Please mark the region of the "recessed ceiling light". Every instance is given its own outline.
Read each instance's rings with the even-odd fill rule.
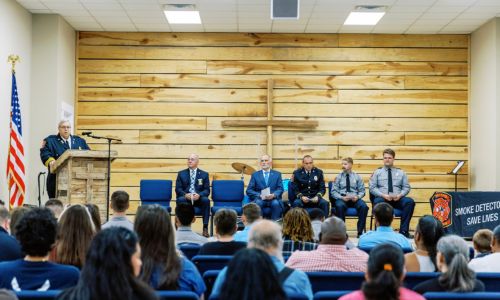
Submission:
[[[169,4],[164,6],[164,13],[166,17],[169,24],[201,24],[201,20],[199,11],[195,9],[195,5],[189,4]]]
[[[385,6],[357,6],[354,11],[351,12],[345,21],[343,25],[376,25],[385,14]]]

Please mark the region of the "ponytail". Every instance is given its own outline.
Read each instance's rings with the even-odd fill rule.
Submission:
[[[449,265],[447,270],[439,279],[440,283],[446,287],[447,292],[469,292],[473,291],[475,283],[475,273],[469,269],[467,259],[462,253],[458,253],[454,255]]]
[[[399,300],[399,294],[400,280],[395,276],[394,272],[390,271],[383,270],[373,279],[367,282],[363,283],[362,287],[362,291],[364,295],[366,300],[376,300],[380,299],[395,300]]]

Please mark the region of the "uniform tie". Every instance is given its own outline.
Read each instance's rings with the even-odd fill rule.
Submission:
[[[68,140],[65,140],[65,145],[69,148],[67,149],[71,149],[70,145],[69,144]]]
[[[190,193],[194,193],[195,192],[195,188],[194,185],[195,187],[196,172],[194,170],[190,170],[190,187],[189,189]]]
[[[349,173],[347,173],[346,176],[346,192],[351,192],[350,181]]]
[[[393,186],[392,175],[391,168],[388,168],[388,192],[391,193],[393,192]]]

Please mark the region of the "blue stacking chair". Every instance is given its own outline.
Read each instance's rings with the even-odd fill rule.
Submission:
[[[357,247],[361,250],[367,253],[368,255],[374,247]],[[408,253],[414,252],[414,249],[410,248],[401,248],[405,254]],[[390,243],[396,245],[400,246],[398,244],[392,243]]]
[[[318,292],[314,294],[314,300],[337,300],[341,297],[353,291],[349,291],[343,290],[341,291],[324,291]]]
[[[195,255],[191,260],[196,266],[200,274],[204,274],[206,271],[211,270],[220,270],[224,268],[232,258],[232,256],[222,255]]]
[[[493,299],[497,300],[500,299],[500,293],[496,292],[472,292],[468,293],[450,292],[428,292],[423,295],[427,300],[457,300],[461,299],[466,300],[474,300]]]
[[[173,291],[167,290],[169,291],[161,290],[157,290],[156,293],[159,299],[163,300],[164,299],[188,300],[199,300],[199,298],[197,294],[193,292],[189,291]]]
[[[490,292],[500,292],[500,273],[491,273],[479,272],[481,273],[476,273],[476,275],[477,279],[483,282],[485,286],[485,291]]]
[[[329,199],[331,203],[331,213],[336,215],[335,198],[334,198],[332,193],[331,192],[333,184],[333,183],[331,180],[328,184],[328,189]],[[346,219],[349,218],[353,218],[357,219],[358,217],[357,211],[356,209],[352,207],[348,207],[345,213]],[[366,222],[365,225],[364,231],[366,232]]]
[[[336,291],[355,290],[359,290],[362,284],[365,279],[363,272],[308,272],[306,273],[310,280],[313,292],[314,293],[321,291]]]
[[[436,272],[407,272],[404,279],[403,283],[404,287],[409,288],[407,289],[412,289],[417,285],[422,282],[427,280],[432,279],[440,275],[442,273]]]
[[[190,260],[199,253],[201,246],[202,245],[190,243],[182,243],[178,245],[179,249],[184,255],[184,256]]]
[[[287,293],[287,299],[290,300],[308,300],[308,298],[304,295],[293,293]],[[207,299],[212,300],[218,300],[218,296],[216,295],[214,295]]]
[[[140,193],[141,205],[159,204],[160,206],[165,207],[170,214],[171,212],[170,202],[172,198],[172,180],[148,180],[144,179],[140,181]]]
[[[208,299],[211,293],[217,277],[219,275],[220,271],[221,270],[209,270],[203,273],[203,279],[207,289],[205,295],[205,299]]]
[[[211,210],[212,217],[220,208],[230,208],[235,210],[238,216],[241,216],[242,212],[242,205],[244,198],[244,182],[241,180],[212,180],[212,198],[213,204]],[[213,216],[210,222],[211,231],[211,235],[213,235]]]
[[[47,291],[20,291],[15,293],[18,299],[21,300],[28,300],[32,299],[43,300],[51,300],[56,299],[56,298],[61,292],[61,290],[49,290]]]
[[[370,201],[372,205],[372,213],[370,216],[370,230],[372,230],[373,226],[373,222],[374,218],[373,213],[374,202],[375,196],[374,195],[370,193],[369,196]],[[393,208],[394,210],[394,216],[397,218],[401,218],[402,215],[402,211],[399,209]],[[376,228],[376,223],[375,225],[375,230]]]

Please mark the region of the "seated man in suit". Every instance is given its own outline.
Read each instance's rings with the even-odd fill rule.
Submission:
[[[272,220],[276,220],[280,218],[283,211],[283,204],[281,198],[283,191],[282,177],[280,172],[271,169],[272,163],[272,158],[267,154],[262,156],[260,160],[261,170],[253,173],[247,188],[246,192],[250,199],[261,207],[264,217],[271,218]],[[270,208],[270,214],[264,214],[268,209],[264,208]]]
[[[363,232],[365,228],[367,214],[368,212],[368,207],[362,199],[365,194],[365,189],[363,181],[360,175],[352,171],[353,159],[349,157],[342,159],[342,172],[338,175],[333,183],[331,194],[334,201],[331,205],[335,205],[336,215],[345,222],[345,213],[348,207],[354,207],[358,213],[357,232],[358,238]]]
[[[296,193],[296,199],[293,204],[293,207],[312,208],[319,208],[323,210],[325,217],[329,215],[329,204],[323,197],[326,190],[324,180],[323,171],[315,167],[313,163],[313,159],[309,154],[303,157],[302,164],[304,165],[300,168],[294,171],[292,185],[293,183],[293,189]]]
[[[201,169],[198,169],[199,159],[198,155],[192,153],[188,158],[187,164],[188,168],[178,172],[175,191],[176,193],[176,203],[188,203],[196,207],[201,207],[203,219],[203,236],[208,237],[208,226],[210,210],[210,202],[208,197],[210,194],[210,187],[209,174]]]

